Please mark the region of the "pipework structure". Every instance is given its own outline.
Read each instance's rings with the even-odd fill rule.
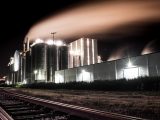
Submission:
[[[23,44],[23,50],[21,54],[21,61],[19,58],[19,70],[17,71],[21,70],[21,78],[19,81],[18,79],[15,81],[14,77],[10,78],[12,82],[14,80],[13,84],[18,83],[16,82],[22,83],[28,83],[49,82],[56,82],[56,79],[55,72],[58,71],[70,68],[94,64],[98,62],[97,57],[98,57],[97,46],[97,40],[88,38],[81,38],[77,40],[67,44],[65,43],[61,40],[56,40],[54,37],[55,33],[50,33],[54,36],[53,37],[52,39],[40,39],[30,40],[26,37]],[[14,72],[11,70],[12,66],[11,64],[10,69],[10,71]]]

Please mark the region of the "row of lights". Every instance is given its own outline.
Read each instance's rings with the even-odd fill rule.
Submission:
[[[51,39],[47,40],[43,40],[38,38],[39,39],[34,40],[36,41],[30,46],[33,46],[37,44],[44,43],[50,45],[62,46],[66,46],[66,44],[63,44],[65,43],[61,40],[54,40],[54,41]]]

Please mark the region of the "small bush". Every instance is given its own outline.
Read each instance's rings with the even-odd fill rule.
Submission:
[[[4,83],[2,84],[0,84],[0,87],[14,87],[16,85],[8,85]]]
[[[89,82],[78,82],[60,83],[59,84],[53,83],[38,83],[28,84],[20,86],[21,87],[27,88],[42,89],[66,89],[83,90],[99,90],[116,91],[160,91],[160,77],[143,77],[139,78],[130,80],[123,79],[117,80],[96,80],[92,82],[88,83]]]

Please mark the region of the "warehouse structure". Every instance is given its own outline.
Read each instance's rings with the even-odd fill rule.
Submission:
[[[109,61],[98,63],[98,59],[97,44],[97,40],[88,38],[82,38],[67,45],[61,41],[55,40],[44,40],[38,39],[33,42],[31,42],[28,40],[25,41],[23,46],[24,46],[23,52],[16,51],[13,57],[10,58],[9,67],[10,71],[8,75],[8,83],[13,84],[18,83],[22,83],[27,84],[25,83],[48,82],[52,82],[59,83],[75,81],[83,81],[90,82],[96,80],[112,80],[119,79],[123,78],[130,79],[147,76],[160,76],[160,62],[159,64],[160,57],[160,53],[156,53],[148,54],[140,56],[133,57],[129,57],[117,60]]]
[[[87,65],[79,67],[71,68],[72,69],[67,69],[55,72],[56,83],[66,82],[75,81],[83,81],[90,82],[94,80],[112,80],[125,78],[127,79],[131,79],[140,77],[151,76],[160,76],[160,61],[159,63],[160,57],[160,53],[151,53],[153,54],[149,54],[135,57],[126,58],[112,61],[108,61],[91,65]]]
[[[21,55],[18,55],[17,51],[14,53],[16,54],[10,62],[9,67],[10,67],[9,80],[10,81],[14,84],[19,82],[24,83],[45,82],[55,82],[55,71],[62,70],[69,68],[71,68],[86,65],[93,64],[97,62],[97,40],[86,38],[82,38],[80,39],[75,41],[67,45],[61,41],[59,40],[55,40],[51,39],[47,40],[38,39],[34,40],[31,41],[27,39],[24,41],[23,48],[23,52],[21,52]]]

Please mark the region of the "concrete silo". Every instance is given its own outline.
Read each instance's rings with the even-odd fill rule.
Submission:
[[[46,82],[47,80],[47,58],[46,60],[47,54],[47,45],[44,43],[37,43],[39,44],[35,44],[31,46],[31,66],[32,70],[31,71],[32,77],[32,81],[37,82]]]

